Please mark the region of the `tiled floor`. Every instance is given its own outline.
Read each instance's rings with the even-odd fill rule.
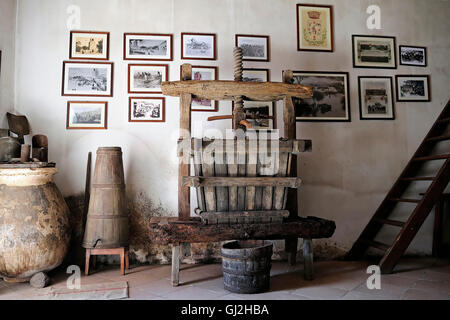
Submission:
[[[450,300],[450,260],[439,260],[431,258],[404,258],[396,268],[396,273],[381,276],[381,289],[368,289],[366,283],[369,276],[365,271],[370,262],[315,261],[315,280],[306,282],[303,278],[303,267],[301,263],[295,266],[290,266],[284,262],[274,262],[271,271],[271,288],[269,292],[258,294],[246,295],[230,293],[223,288],[223,278],[220,264],[199,265],[182,265],[182,270],[180,274],[180,286],[172,287],[170,283],[170,266],[152,265],[135,267],[129,270],[127,276],[121,276],[118,267],[99,267],[97,271],[88,277],[82,276],[81,285],[87,284],[122,281],[127,280],[129,287],[129,298],[134,300],[155,299],[248,300],[266,299],[271,300],[337,299],[355,299],[359,300],[386,299],[441,299]],[[0,299],[36,299],[40,289],[31,288],[29,284],[21,283],[14,284],[0,281]],[[68,275],[62,270],[52,274],[52,286],[65,286]]]

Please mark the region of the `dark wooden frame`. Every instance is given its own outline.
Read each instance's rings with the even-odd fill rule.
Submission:
[[[395,120],[395,109],[393,80],[392,77],[388,76],[358,76],[358,88],[359,104],[360,120]],[[391,86],[391,90],[392,112],[392,117],[388,118],[363,118],[362,114],[362,105],[361,84],[361,79],[373,79],[371,78],[380,79],[389,79],[390,81]]]
[[[128,93],[131,94],[131,93],[136,94],[160,94],[162,93],[161,89],[160,91],[131,91],[131,77],[130,79],[131,73],[131,67],[134,66],[154,67],[164,67],[165,69],[166,76],[164,81],[168,81],[169,77],[169,69],[168,71],[169,65],[167,64],[128,64]]]
[[[128,122],[165,122],[165,97],[144,97],[132,96],[134,97],[129,97],[128,120]],[[160,120],[132,120],[131,117],[131,111],[132,111],[131,107],[131,103],[133,99],[148,100],[161,100],[162,102],[162,111],[161,109],[162,115],[162,119]]]
[[[397,69],[396,44],[396,38],[393,36],[384,36],[364,35],[352,35],[352,55],[353,67],[356,68],[363,68],[384,69]],[[364,37],[380,39],[380,38],[387,39],[392,39],[393,43],[392,49],[393,55],[394,66],[393,67],[381,66],[357,66],[356,64],[355,49],[355,38],[357,37]]]
[[[326,5],[308,4],[302,3],[296,5],[296,10],[297,38],[297,51],[302,51],[323,52],[333,52],[334,50],[334,35],[333,14],[333,6],[331,5]],[[330,49],[301,49],[300,46],[300,40],[299,11],[299,7],[309,7],[328,8],[330,11]]]
[[[112,62],[101,62],[79,61],[63,61],[62,80],[61,92],[62,96],[69,96],[78,97],[82,96],[89,97],[113,97],[114,83],[114,63]],[[111,65],[110,84],[110,94],[105,95],[101,94],[65,94],[65,76],[66,64],[101,64],[101,65],[105,64]]]
[[[327,74],[346,75],[347,89],[346,96],[347,94],[348,114],[348,119],[341,120],[327,119],[318,120],[308,119],[297,119],[297,117],[294,118],[296,118],[296,122],[351,122],[351,108],[350,97],[349,76],[349,72],[327,71],[293,71],[294,78],[296,73],[307,73],[312,75],[317,74]],[[295,108],[295,103],[294,106]]]
[[[396,101],[399,102],[430,102],[431,100],[431,94],[430,87],[431,89],[430,83],[430,79],[429,75],[419,75],[413,74],[415,75],[409,75],[401,74],[399,75],[395,75],[396,89]],[[408,77],[412,78],[419,77],[424,77],[428,80],[426,80],[427,84],[428,98],[427,100],[405,99],[399,100],[399,90],[398,79],[402,77]]]
[[[106,130],[107,128],[107,122],[108,116],[107,118],[108,110],[108,102],[106,101],[68,101],[67,104],[66,126],[67,131],[68,130]],[[70,122],[69,118],[71,105],[73,103],[94,104],[104,104],[105,106],[104,119],[104,126],[102,127],[70,127]]]
[[[214,100],[214,108],[213,110],[203,109],[199,109],[193,110],[191,104],[191,111],[194,112],[218,112],[218,103],[220,103],[216,100]],[[192,68],[197,68],[214,69],[215,77],[214,81],[215,80],[218,80],[218,67],[216,66],[206,66],[192,65]],[[182,67],[180,64],[180,81],[182,78]]]
[[[235,37],[235,46],[238,47],[238,41],[239,37],[252,38],[264,38],[266,41],[267,54],[267,58],[266,59],[262,59],[246,58],[243,55],[243,61],[250,61],[269,62],[270,60],[270,37],[267,35],[256,35],[240,34],[236,34]]]
[[[184,60],[216,60],[217,58],[217,45],[216,41],[217,39],[216,34],[212,33],[194,33],[182,32],[181,35],[181,59]],[[200,57],[195,58],[191,57],[185,57],[184,54],[184,44],[183,40],[185,35],[205,36],[208,36],[213,37],[213,57],[211,58],[198,58]]]
[[[123,40],[123,60],[142,61],[173,61],[173,34],[167,34],[147,33],[124,33]],[[170,37],[170,58],[168,59],[142,58],[127,58],[126,50],[126,46],[127,36],[157,36]]]
[[[416,46],[403,45],[399,45],[399,49],[398,54],[399,65],[411,66],[418,67],[427,67],[427,61],[428,63],[427,54],[427,49],[426,47]],[[423,49],[424,51],[424,60],[425,64],[423,65],[410,64],[406,63],[402,63],[401,53],[401,49],[403,48],[412,48]]]
[[[79,31],[74,30],[70,31],[70,36],[69,55],[69,59],[84,60],[109,60],[110,46],[110,34],[109,32],[89,31]],[[97,34],[106,35],[107,40],[106,53],[106,58],[93,58],[73,57],[72,54],[73,38],[73,34],[79,34],[77,33],[84,34]]]

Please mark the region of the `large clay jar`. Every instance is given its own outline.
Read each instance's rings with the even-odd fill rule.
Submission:
[[[5,281],[24,282],[29,280],[34,274],[51,270],[60,265],[67,253],[70,239],[69,216],[69,210],[62,195],[53,181],[53,177],[57,172],[57,168],[47,168],[25,169],[0,169],[0,275]]]

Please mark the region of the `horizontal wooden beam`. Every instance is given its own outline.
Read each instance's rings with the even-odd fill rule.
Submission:
[[[190,222],[177,221],[177,218],[155,218],[150,219],[148,231],[148,235],[152,243],[163,245],[175,243],[189,243],[214,242],[232,240],[263,239],[272,240],[290,238],[288,237],[312,239],[323,238],[328,238],[332,236],[335,230],[335,222],[315,217],[300,218],[300,217],[290,219],[280,223],[231,224],[232,225],[222,224],[206,225],[201,223],[200,218],[191,218]]]
[[[306,99],[311,98],[313,93],[312,87],[296,84],[292,84],[272,82],[245,82],[210,80],[208,81],[179,81],[163,82],[161,86],[163,94],[169,96],[180,96],[184,93],[189,93],[198,99],[221,100],[234,100],[235,97],[242,96],[244,100],[257,101],[274,101],[281,100],[288,96]]]
[[[269,176],[249,177],[245,176],[241,177],[221,177],[213,176],[215,177],[192,176],[183,176],[183,186],[188,187],[242,187],[246,186],[267,187],[279,187],[298,188],[301,183],[301,179],[296,177],[275,177]]]

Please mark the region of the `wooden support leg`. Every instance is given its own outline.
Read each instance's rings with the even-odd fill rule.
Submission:
[[[97,258],[96,255],[92,255],[92,269],[94,269],[95,271],[96,267],[96,262]]]
[[[129,258],[129,248],[126,248],[125,255],[125,267],[126,269],[130,269]]]
[[[120,253],[120,257],[121,273],[123,275],[125,275],[125,248],[122,248]]]
[[[86,249],[86,253],[85,268],[85,275],[88,276],[89,274],[90,257],[90,249]]]
[[[179,245],[173,245],[172,250],[172,273],[171,277],[172,285],[174,286],[178,286],[179,284],[179,276],[180,260],[181,246]]]
[[[312,239],[303,239],[303,247],[304,267],[304,276],[305,280],[312,280],[314,279],[313,260],[313,254]]]
[[[287,238],[289,239],[285,239],[285,251],[287,252],[288,256],[288,261],[290,265],[295,265],[296,263],[297,247],[298,243],[298,239],[296,238]]]

